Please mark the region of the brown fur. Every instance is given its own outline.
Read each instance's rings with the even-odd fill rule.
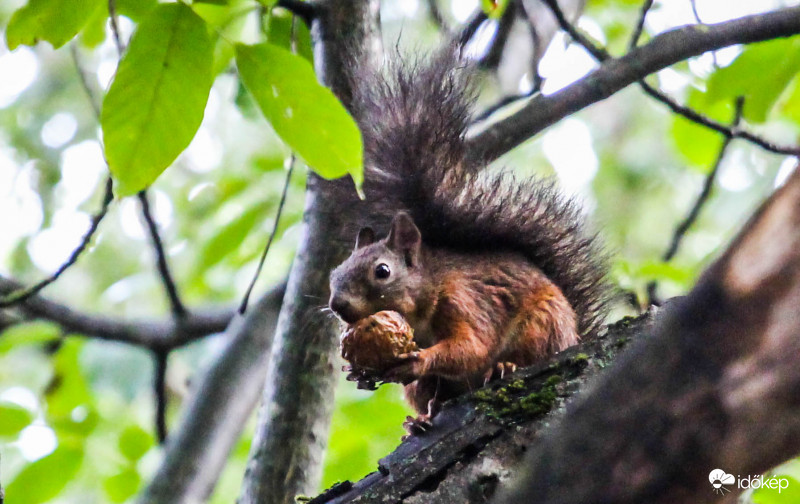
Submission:
[[[380,310],[393,310],[402,314],[414,329],[414,338],[421,351],[390,373],[396,378],[411,382],[406,388],[406,395],[413,407],[424,414],[431,399],[441,401],[480,386],[499,363],[509,362],[524,367],[579,341],[576,315],[560,289],[522,255],[504,252],[469,254],[425,246],[410,219],[402,214],[395,221],[388,237],[376,243],[362,243],[349,259],[333,272],[331,283],[333,309],[351,323]],[[386,264],[393,273],[387,280],[370,277],[378,264]],[[409,236],[397,242],[396,236],[403,234],[402,228],[408,228]]]
[[[364,140],[365,180],[363,188],[371,210],[361,221],[384,229],[393,217],[390,235],[378,242],[371,230],[360,233],[356,251],[331,274],[331,308],[345,321],[352,322],[385,309],[401,312],[415,330],[415,339],[423,350],[392,371],[409,384],[405,392],[416,411],[427,413],[429,399],[444,400],[481,385],[497,364],[528,365],[599,331],[609,299],[605,253],[593,234],[586,227],[578,205],[561,194],[552,182],[483,172],[484,160],[468,157],[465,139],[471,108],[470,71],[453,51],[445,51],[409,62],[394,57],[383,71],[360,66],[353,77],[353,113],[360,126]],[[383,280],[374,273],[378,264],[386,264],[393,274]]]
[[[498,363],[511,362],[521,367],[530,365],[579,341],[575,313],[560,290],[536,268],[519,256],[500,254],[478,256],[466,261],[469,267],[443,272],[437,299],[437,309],[430,317],[433,345],[420,352],[419,376],[440,378],[416,381],[406,386],[406,396],[412,406],[421,414],[426,414],[429,400],[443,401],[467,391],[480,387]]]

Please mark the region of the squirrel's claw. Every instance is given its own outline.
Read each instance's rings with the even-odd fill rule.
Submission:
[[[421,352],[417,351],[413,351],[413,352],[404,353],[397,356],[397,360],[400,361],[417,360],[421,359]]]
[[[387,370],[383,378],[386,380],[401,383],[405,385],[414,381],[424,374],[426,365],[424,355],[420,352],[410,352],[397,356],[399,363]]]
[[[403,424],[404,429],[409,433],[401,437],[403,441],[412,435],[422,434],[428,431],[433,427],[430,414],[422,414],[415,418],[407,415],[406,420]]]
[[[514,363],[510,362],[497,362],[494,367],[487,370],[484,376],[484,385],[488,384],[488,383],[494,379],[504,379],[507,374],[513,373],[517,370],[518,366]]]
[[[517,369],[517,364],[510,362],[498,362],[496,365],[496,370],[499,375],[500,379],[506,378],[504,375],[514,373]]]

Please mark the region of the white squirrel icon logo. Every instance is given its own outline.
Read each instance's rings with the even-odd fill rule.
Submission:
[[[709,474],[709,480],[713,487],[714,493],[722,495],[726,492],[730,492],[730,490],[724,486],[735,484],[736,480],[734,476],[725,472],[723,469],[714,469]]]

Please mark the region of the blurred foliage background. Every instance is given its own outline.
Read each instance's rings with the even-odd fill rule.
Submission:
[[[681,295],[794,165],[793,160],[735,140],[722,162],[711,196],[671,262],[661,261],[676,226],[689,211],[717,157],[723,137],[675,116],[633,86],[559,123],[500,159],[496,164],[526,174],[557,177],[567,191],[579,197],[614,255],[614,281],[625,291],[644,299],[647,284],[657,280],[661,297]],[[34,322],[12,326],[0,334],[0,479],[12,504],[52,501],[67,503],[124,502],[136,494],[155,468],[161,453],[154,439],[151,355],[131,346],[63,335],[53,323]],[[0,273],[29,284],[53,272],[76,245],[100,205],[106,173],[97,116],[85,86],[98,98],[114,73],[118,56],[103,14],[88,23],[76,40],[55,51],[47,43],[10,50],[0,41]],[[279,202],[289,151],[259,114],[230,65],[233,50],[221,41],[216,48],[218,69],[202,125],[191,145],[151,188],[150,196],[174,274],[186,302],[192,308],[236,305],[251,278]],[[780,144],[796,143],[800,129],[800,39],[793,38],[746,47],[735,47],[694,58],[658,73],[651,81],[676,98],[723,122],[732,121],[735,98],[745,96],[744,121],[750,128]],[[83,311],[127,319],[167,316],[169,308],[153,265],[153,254],[133,197],[114,202],[87,254],[44,294]],[[364,476],[399,443],[404,416],[410,413],[396,385],[365,393],[343,380],[338,389],[323,485]],[[444,38],[425,1],[385,0],[381,11],[386,45],[408,53],[433,47]],[[623,53],[640,10],[639,0],[589,0],[579,26],[617,55]],[[285,277],[298,239],[306,169],[295,170],[278,235],[256,289],[262,291]],[[219,336],[212,336],[171,353],[167,379],[169,399],[168,426],[176,425],[193,378],[222,346]],[[549,93],[586,74],[594,65],[585,52],[558,33],[538,66]],[[209,19],[225,19],[224,31],[258,31],[255,1],[232,0],[197,7]],[[796,3],[776,0],[750,1],[696,0],[696,12],[705,23]],[[697,20],[689,0],[655,1],[642,37]],[[215,503],[230,502],[238,492],[252,436],[252,424],[238,444],[213,497]],[[515,90],[488,71],[482,80],[479,111],[509,94],[524,93],[531,85],[531,74],[521,70]],[[124,38],[156,1],[117,0]],[[445,0],[436,2],[447,25],[463,23],[478,6],[478,1]],[[268,21],[274,37],[288,37],[288,16],[276,12]],[[481,30],[472,49],[479,58],[498,23],[490,20]],[[3,30],[22,0],[0,3],[0,26]],[[300,52],[310,58],[307,32],[300,32]],[[616,316],[634,311],[628,303],[620,303]],[[781,470],[800,479],[796,463]],[[755,502],[778,502],[765,493]]]

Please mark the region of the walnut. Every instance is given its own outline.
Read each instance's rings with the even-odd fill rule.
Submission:
[[[350,363],[351,375],[347,378],[359,382],[359,388],[375,388],[375,380],[379,380],[382,374],[399,362],[397,356],[419,350],[413,339],[413,330],[401,314],[393,311],[382,311],[358,321],[346,329],[341,340],[341,356]]]

